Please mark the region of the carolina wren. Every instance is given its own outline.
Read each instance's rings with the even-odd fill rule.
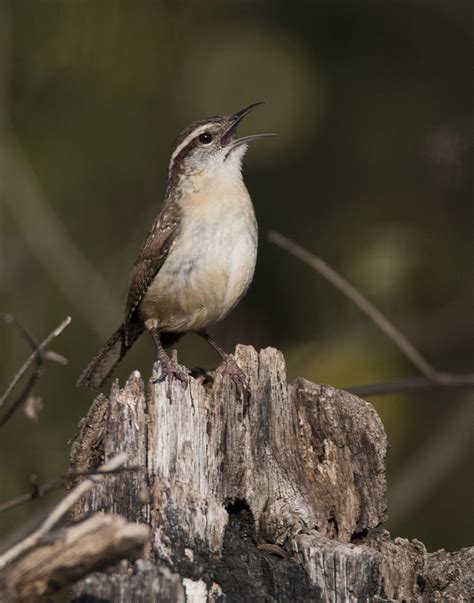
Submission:
[[[164,378],[172,374],[181,379],[186,378],[178,368],[173,366],[164,348],[171,345],[186,333],[195,332],[204,338],[223,358],[220,370],[228,373],[238,382],[245,378],[234,360],[207,335],[207,328],[221,320],[233,309],[246,292],[253,277],[257,252],[257,225],[251,199],[242,178],[241,167],[248,142],[273,134],[257,134],[236,138],[237,126],[248,113],[261,103],[253,103],[231,116],[217,116],[196,122],[183,131],[175,143],[169,164],[167,189],[163,208],[155,220],[132,269],[123,322],[83,372],[77,384],[100,388],[145,328],[152,336]]]

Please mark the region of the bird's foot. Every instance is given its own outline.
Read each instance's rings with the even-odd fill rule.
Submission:
[[[239,392],[243,394],[246,399],[248,399],[250,392],[250,388],[247,377],[232,356],[228,355],[218,367],[214,370],[214,376],[221,375],[227,375],[231,378]]]
[[[161,369],[161,375],[157,378],[153,380],[153,384],[160,383],[165,381],[167,377],[173,377],[179,380],[182,384],[187,384],[188,378],[187,373],[182,370],[178,365],[174,363],[168,358],[165,361],[162,357],[158,359]]]

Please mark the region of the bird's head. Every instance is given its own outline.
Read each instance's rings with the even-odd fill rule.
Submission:
[[[168,176],[168,196],[178,194],[180,190],[187,188],[189,183],[211,178],[225,176],[229,178],[236,177],[240,178],[241,163],[249,142],[274,135],[269,133],[237,137],[237,128],[240,122],[255,108],[263,103],[259,102],[250,105],[230,116],[215,116],[193,123],[180,134],[174,146],[169,165]]]

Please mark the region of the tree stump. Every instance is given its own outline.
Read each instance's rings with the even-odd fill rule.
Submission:
[[[451,554],[443,552],[429,555],[421,542],[395,539],[379,527],[386,518],[385,460],[387,440],[380,418],[369,403],[341,390],[299,379],[288,385],[283,355],[271,347],[257,353],[252,347],[237,346],[236,359],[250,382],[250,399],[245,399],[228,377],[218,377],[211,387],[190,377],[185,385],[176,380],[155,383],[160,374],[158,365],[147,388],[137,372],[133,373],[123,389],[113,385],[109,398],[99,394],[81,425],[70,454],[73,472],[89,471],[119,452],[126,451],[130,465],[138,465],[143,470],[108,476],[74,508],[70,519],[76,521],[102,510],[151,526],[152,536],[142,559],[122,562],[82,579],[73,588],[73,601],[153,602],[260,601],[341,601],[410,599],[441,600],[468,598],[473,589],[469,569],[473,549]]]

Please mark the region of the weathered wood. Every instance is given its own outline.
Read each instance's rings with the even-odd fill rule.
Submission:
[[[139,554],[149,537],[149,530],[146,526],[128,522],[120,516],[97,514],[76,525],[49,534],[47,539],[7,566],[0,577],[0,602],[36,601],[50,594],[97,569],[109,564],[113,561]]]
[[[219,376],[211,388],[190,377],[185,387],[178,381],[150,384],[146,390],[139,374],[134,372],[122,390],[115,384],[108,399],[100,395],[81,427],[71,453],[73,471],[88,471],[121,450],[127,452],[130,464],[144,466],[145,472],[108,476],[75,507],[72,517],[77,520],[98,509],[121,514],[130,520],[149,524],[153,534],[143,559],[91,575],[74,586],[75,600],[152,601],[264,600],[269,601],[355,601],[362,598],[379,600],[423,598],[427,592],[434,598],[439,590],[432,567],[434,562],[421,543],[391,538],[377,527],[386,519],[385,474],[386,437],[381,422],[372,405],[346,392],[300,379],[287,385],[283,356],[271,347],[258,353],[250,347],[238,346],[235,357],[250,381],[250,400],[243,400],[230,380]],[[464,575],[451,590],[467,588]]]

